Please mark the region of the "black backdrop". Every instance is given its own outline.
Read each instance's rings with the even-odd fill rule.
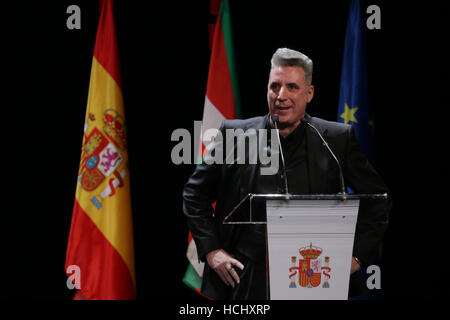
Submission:
[[[75,190],[91,65],[98,18],[97,1],[60,1],[52,3],[16,2],[2,2],[1,37],[2,47],[2,123],[3,131],[2,174],[4,183],[2,219],[2,298],[45,299],[71,299],[73,293],[66,288],[64,261]],[[448,239],[446,195],[447,163],[446,109],[448,105],[448,27],[445,21],[448,13],[443,1],[429,1],[424,5],[401,1],[363,1],[363,8],[375,3],[381,7],[382,29],[367,31],[368,61],[371,96],[375,108],[377,168],[392,191],[394,206],[384,244],[383,284],[386,298],[442,298],[446,292],[444,269]],[[138,299],[172,299],[179,301],[204,301],[181,282],[187,263],[185,256],[187,231],[182,209],[181,191],[195,165],[173,165],[169,156],[174,143],[170,141],[172,131],[178,128],[193,130],[193,120],[201,120],[209,64],[208,24],[214,20],[209,11],[209,1],[171,2],[153,1],[144,3],[118,0],[114,3],[128,135],[133,209]],[[277,47],[285,46],[295,48],[308,54],[315,62],[315,96],[308,109],[310,114],[331,120],[336,119],[340,74],[348,7],[348,1],[278,1],[274,3],[231,1],[236,37],[236,45],[244,118],[266,113],[266,87],[270,57]],[[66,8],[73,3],[81,7],[81,30],[68,30]]]

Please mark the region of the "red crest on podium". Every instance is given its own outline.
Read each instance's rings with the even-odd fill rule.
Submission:
[[[329,266],[329,257],[325,257],[324,261],[325,263],[323,267],[321,256],[322,252],[322,248],[314,246],[310,242],[310,245],[299,249],[299,252],[303,259],[298,259],[298,268],[296,265],[297,256],[293,256],[291,259],[292,266],[289,270],[291,273],[289,277],[291,280],[289,287],[294,288],[296,287],[295,276],[298,272],[298,283],[300,287],[308,287],[306,288],[318,287],[322,282],[322,272],[323,272],[325,280],[322,286],[324,288],[329,288],[329,281],[331,268]]]

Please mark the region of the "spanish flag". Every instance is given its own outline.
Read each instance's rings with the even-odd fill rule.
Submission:
[[[135,283],[133,231],[131,210],[130,189],[125,121],[113,11],[113,0],[100,0],[100,16],[91,71],[89,91],[75,201],[66,256],[66,273],[77,289],[76,299],[136,299]]]

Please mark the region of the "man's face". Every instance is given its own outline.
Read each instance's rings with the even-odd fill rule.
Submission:
[[[300,67],[289,66],[285,67],[275,67],[271,70],[269,78],[267,95],[269,110],[271,116],[275,114],[279,116],[279,128],[295,127],[300,123],[300,119],[304,116],[307,104],[312,100],[314,93],[314,87],[311,85],[307,85],[304,76],[304,70]]]

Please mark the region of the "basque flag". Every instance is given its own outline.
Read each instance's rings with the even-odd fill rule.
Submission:
[[[241,117],[239,102],[239,92],[236,62],[234,51],[231,14],[228,0],[222,0],[220,3],[220,10],[218,14],[212,41],[212,47],[202,122],[202,130],[205,131],[209,129],[219,129],[224,119],[232,119]],[[188,246],[186,254],[189,262],[183,281],[189,287],[199,293],[201,288],[204,265],[198,258],[195,242],[189,232],[188,241]],[[198,162],[200,163],[204,148],[204,143],[200,141],[198,153]],[[211,0],[211,5],[215,2]]]

